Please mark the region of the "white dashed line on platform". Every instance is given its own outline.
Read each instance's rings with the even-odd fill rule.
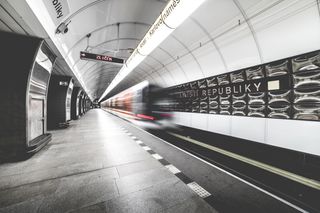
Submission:
[[[139,140],[136,140],[137,145],[138,144],[142,144],[143,142]]]
[[[147,151],[151,150],[151,148],[147,146],[143,146],[142,148]]]
[[[164,166],[171,172],[174,174],[180,173],[181,171],[171,164],[169,165]]]
[[[158,160],[163,159],[163,157],[158,154],[152,154],[153,157]]]

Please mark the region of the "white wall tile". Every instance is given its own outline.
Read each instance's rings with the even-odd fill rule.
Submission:
[[[275,7],[258,17],[252,20],[253,26],[257,33],[256,34],[260,44],[264,60],[267,62],[315,50],[320,49],[320,37],[319,14],[315,1],[314,4],[309,0],[297,1],[294,5],[293,2],[287,1],[286,10],[280,13],[279,10],[283,9],[283,3],[278,5],[279,8]],[[306,4],[313,5],[307,9],[302,10]]]
[[[212,131],[213,132],[222,134],[229,135],[231,134],[230,129],[231,120],[231,116],[217,115],[212,115],[208,114],[208,131]]]
[[[195,113],[191,113],[191,123],[193,128],[195,128],[199,129],[204,130],[206,131],[207,129],[207,121],[208,117],[207,114]]]
[[[236,116],[232,116],[231,121],[232,122],[231,127],[231,134],[232,136],[241,138],[245,139],[264,143],[265,139],[265,125],[266,119],[264,118],[256,118],[248,117]]]
[[[266,142],[271,145],[282,147],[285,147],[289,149],[298,150],[316,155],[320,155],[320,122],[301,121],[293,120],[284,120],[268,119],[267,124],[267,133]]]
[[[179,124],[178,122],[177,124],[189,127],[191,127],[191,113],[180,112],[176,112],[176,113],[179,117],[178,120]]]

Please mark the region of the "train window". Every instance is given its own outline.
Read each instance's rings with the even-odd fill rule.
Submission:
[[[171,106],[172,106],[173,101],[172,99],[168,97],[167,92],[163,89],[159,87],[155,86],[152,86],[150,90],[150,94],[149,105],[152,111],[169,111],[170,107]]]
[[[142,89],[142,97],[141,102],[146,103],[148,103],[148,90],[149,92],[148,87],[146,87]]]

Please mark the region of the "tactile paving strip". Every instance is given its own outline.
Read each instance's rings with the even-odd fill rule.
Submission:
[[[177,168],[164,159],[163,157],[156,153],[149,147],[136,137],[131,134],[128,130],[124,129],[122,130],[129,136],[139,145],[146,151],[150,154],[169,170],[172,173],[182,181],[192,190],[202,198],[209,204],[214,207],[213,204],[213,198],[212,194],[205,190],[205,189],[195,182],[188,177]]]
[[[191,189],[197,193],[200,197],[205,198],[211,195],[210,193],[203,188],[198,184],[196,182],[192,182],[192,183],[187,184]]]

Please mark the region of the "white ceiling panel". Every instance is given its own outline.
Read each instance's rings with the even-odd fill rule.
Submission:
[[[92,32],[93,31],[89,31],[84,35],[86,35],[91,32],[91,36],[89,38],[85,37],[83,37],[83,40],[87,43],[88,43],[90,47],[94,48],[99,45],[103,45],[105,41],[106,42],[114,40],[118,38],[118,29],[117,25],[108,25],[105,27],[101,28],[101,30]]]
[[[186,55],[186,56],[179,59],[179,63],[180,63],[183,69],[188,77],[188,79],[196,80],[197,79],[203,78],[204,76],[199,65],[195,62],[194,58],[190,55]]]
[[[80,0],[82,1],[76,0],[68,0],[68,3],[70,11],[71,14],[77,11],[83,7],[90,4],[94,2],[103,2],[105,1],[87,0]]]
[[[166,85],[164,80],[158,73],[154,73],[153,76],[154,79],[156,84],[162,87],[166,87]]]
[[[167,87],[168,85],[168,81],[172,80],[171,79],[171,77],[167,76],[164,70],[162,69],[160,69],[156,71],[154,76],[160,76],[160,77],[162,81],[162,86]]]
[[[257,11],[259,7],[260,8],[265,8],[265,5],[262,4],[272,4],[272,3],[280,0],[237,0],[240,4],[242,9],[247,13],[248,12],[246,11],[253,10]]]
[[[89,49],[90,52],[99,54],[103,54],[110,55],[105,53],[113,53],[117,51],[117,50],[121,48],[120,45],[120,41],[115,38],[114,38],[110,40],[106,40],[105,42],[101,43],[97,46],[93,46],[95,47]]]
[[[199,7],[199,9],[192,14],[192,17],[198,21],[203,26],[204,26],[207,31],[211,34],[213,38],[218,35],[224,31],[222,27],[228,22],[232,20],[234,20],[234,18],[240,14],[240,12],[236,6],[233,1],[227,0],[209,0]],[[232,24],[232,26],[236,24],[238,20],[236,18],[235,20]],[[225,27],[229,29],[229,26]]]
[[[320,20],[319,15],[319,11],[315,2],[310,0],[305,0],[296,2],[290,1],[286,1],[267,11],[260,16],[252,20],[253,25],[260,43],[263,56],[266,62],[283,58],[302,53],[320,49],[320,30],[319,26]]]
[[[197,23],[191,20],[192,19],[187,19],[184,23],[173,32],[174,37],[178,38],[180,42],[181,42],[188,47],[189,50],[191,50],[198,46],[199,46],[199,42],[205,37],[207,38],[207,36],[203,31],[197,24]]]
[[[200,63],[204,73],[204,77],[207,77],[220,74],[227,72],[227,70],[222,57],[214,46],[214,45],[210,44],[212,45],[207,45],[194,51],[194,56],[197,58],[199,63]]]
[[[72,58],[77,59],[79,58],[80,52],[81,51],[85,50],[87,48],[88,44],[87,40],[86,39],[82,39],[80,40],[76,43],[76,44],[72,46],[72,50],[71,47],[68,52],[68,55],[72,54]]]
[[[171,61],[172,61],[171,57],[164,51],[162,49],[158,48],[154,50],[150,55],[154,58],[155,58],[161,62],[162,64],[166,64],[170,62]]]
[[[124,37],[131,38],[135,38],[139,37],[139,38],[144,36],[148,29],[149,29],[150,25],[142,23],[133,23],[129,22],[131,23],[124,23],[119,25],[119,30],[120,38],[126,38]]]
[[[217,45],[220,50],[225,61],[229,71],[231,71],[251,66],[261,63],[257,46],[250,30],[246,24],[242,24],[242,25],[217,39],[216,40]]]
[[[178,43],[176,39],[175,39],[171,36],[170,36],[162,43],[161,43],[160,47],[166,51],[171,55],[176,58],[180,56],[188,53],[188,51],[179,43]]]
[[[153,56],[154,55],[150,55],[145,59],[146,61],[146,62],[156,70],[161,69],[163,66],[164,68],[164,65],[158,58]]]
[[[278,6],[276,5],[281,5],[287,0],[238,0],[241,6],[244,10],[248,17],[250,19],[254,17],[258,17],[260,16],[267,11],[273,10]],[[291,1],[284,4],[298,3],[296,2],[301,0],[288,0]]]
[[[167,69],[170,70],[170,71],[174,77],[177,84],[181,84],[180,83],[189,81],[187,74],[185,72],[182,68],[181,66],[180,68],[176,62],[172,62],[174,63],[171,63],[167,65]]]

